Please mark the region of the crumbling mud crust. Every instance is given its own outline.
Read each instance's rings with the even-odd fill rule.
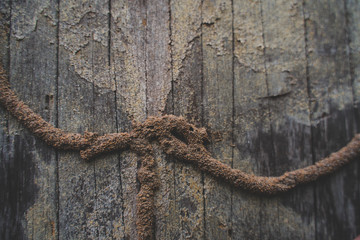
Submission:
[[[0,65],[0,103],[28,129],[35,135],[54,148],[62,150],[75,150],[80,151],[81,158],[88,161],[104,153],[116,151],[123,151],[128,150],[137,153],[141,159],[141,165],[138,171],[138,179],[141,185],[137,198],[137,218],[136,222],[139,239],[153,239],[155,215],[154,195],[159,185],[159,180],[157,175],[152,142],[158,142],[164,152],[180,161],[189,163],[215,178],[226,182],[234,187],[251,191],[257,193],[269,195],[287,191],[301,184],[314,181],[322,176],[332,173],[360,155],[360,134],[356,135],[347,145],[338,151],[310,166],[289,172],[277,177],[264,177],[252,175],[230,167],[213,158],[204,146],[209,140],[205,129],[196,127],[188,122],[183,118],[171,115],[167,115],[160,117],[150,117],[142,123],[133,123],[133,130],[129,132],[104,134],[103,137],[89,131],[84,134],[68,133],[51,125],[34,112],[23,102],[18,99],[16,95],[10,88],[4,68]]]

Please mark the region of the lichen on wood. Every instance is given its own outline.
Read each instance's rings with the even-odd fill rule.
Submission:
[[[164,152],[180,161],[192,164],[199,169],[215,178],[223,181],[236,188],[248,190],[255,193],[270,195],[290,190],[299,185],[317,180],[320,177],[332,173],[360,155],[360,134],[356,135],[347,145],[338,151],[310,166],[285,173],[277,177],[265,177],[252,175],[231,167],[213,158],[205,146],[209,140],[205,129],[196,127],[183,118],[172,115],[166,115],[159,117],[150,117],[142,123],[133,122],[132,132],[111,133],[100,136],[96,133],[88,132],[84,134],[74,133],[68,133],[51,125],[22,102],[10,88],[5,70],[0,65],[0,103],[32,133],[54,148],[62,150],[75,150],[80,151],[81,158],[88,161],[104,153],[129,150],[138,154],[141,160],[141,165],[138,171],[138,179],[141,185],[137,197],[137,227],[139,239],[153,239],[154,234],[153,230],[155,221],[154,214],[154,195],[159,185],[159,181],[156,171],[156,165],[152,143],[157,141]]]

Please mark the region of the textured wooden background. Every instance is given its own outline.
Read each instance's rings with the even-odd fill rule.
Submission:
[[[189,120],[208,129],[212,139],[209,148],[215,157],[236,168],[260,175],[279,175],[286,171],[309,165],[345,145],[360,128],[360,1],[354,0],[100,0],[0,0],[0,58],[9,73],[11,86],[23,100],[45,119],[61,129],[74,132],[94,131],[101,133],[129,131],[131,120],[141,121],[152,115],[170,114],[183,115]],[[135,215],[137,157],[130,153],[117,154],[101,157],[90,163],[81,162],[78,153],[55,151],[34,137],[6,112],[0,107],[0,239],[136,239]],[[162,186],[156,196],[156,239],[351,239],[360,234],[360,163],[353,163],[333,175],[285,194],[273,197],[261,197],[230,187],[207,176],[192,167],[177,162],[167,157],[157,147],[156,156]]]

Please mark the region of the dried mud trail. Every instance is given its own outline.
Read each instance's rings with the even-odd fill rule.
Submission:
[[[156,171],[156,164],[152,146],[152,142],[157,141],[165,153],[179,160],[193,165],[202,171],[235,187],[262,194],[274,194],[287,191],[301,184],[313,181],[322,176],[332,173],[355,158],[360,154],[360,134],[356,135],[347,145],[338,151],[310,166],[285,173],[277,177],[264,177],[252,175],[230,167],[213,158],[204,146],[209,140],[205,129],[196,127],[188,122],[184,118],[171,115],[167,115],[160,117],[150,117],[142,123],[133,123],[132,132],[116,133],[111,133],[100,136],[96,133],[88,132],[84,134],[68,133],[51,125],[40,116],[32,111],[25,103],[21,101],[11,89],[7,79],[7,75],[2,66],[0,66],[0,103],[30,131],[49,145],[59,150],[75,150],[80,151],[81,158],[88,161],[103,153],[128,150],[137,153],[141,159],[141,163],[138,173],[138,179],[140,183],[140,189],[137,195],[137,231],[140,239],[154,239],[154,234],[153,230],[155,221],[154,212],[154,194],[159,185],[159,181]]]

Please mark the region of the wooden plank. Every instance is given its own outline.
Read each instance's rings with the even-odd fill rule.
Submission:
[[[93,95],[93,104],[92,131],[101,134],[117,132],[117,114],[124,115],[121,111],[117,112],[116,99],[116,88],[114,75],[110,74],[111,64],[110,34],[109,30],[111,5],[108,1],[100,1],[95,3],[96,12],[97,12],[96,26],[95,30],[100,29],[92,34],[96,35],[91,43],[92,53],[91,62],[89,62],[92,71],[91,78],[94,79],[92,87]],[[120,161],[118,154],[112,154],[109,156],[102,156],[95,160],[95,189],[96,201],[94,211],[91,216],[92,224],[97,228],[96,239],[124,239],[124,226],[121,178]],[[108,29],[108,31],[100,30],[101,29]]]
[[[0,59],[1,63],[4,67],[4,69],[8,70],[9,66],[10,56],[9,49],[10,51],[10,28],[11,14],[10,1],[8,0],[4,0],[0,2],[0,22],[1,26],[0,31],[0,54],[1,58]],[[2,113],[1,116],[5,116]],[[2,108],[1,111],[3,110]]]
[[[234,146],[233,167],[244,171],[248,173],[267,175],[267,168],[266,164],[272,156],[270,140],[269,136],[270,130],[269,116],[267,102],[260,99],[267,95],[266,80],[265,75],[263,34],[261,18],[261,1],[234,1],[233,5],[234,43],[234,131]],[[232,218],[232,234],[235,239],[261,239],[263,234],[261,223],[261,198],[240,190],[234,190],[233,195]]]
[[[172,74],[171,69],[170,38],[170,8],[168,0],[160,0],[146,3],[146,35],[145,42],[146,56],[145,60],[146,82],[146,111],[147,117],[152,116],[158,116],[164,113],[165,109],[171,89]],[[177,228],[169,217],[172,214],[168,212],[174,207],[174,190],[173,186],[174,180],[173,163],[168,160],[164,153],[162,153],[157,145],[154,145],[155,158],[157,165],[157,171],[160,181],[160,186],[155,195],[155,239],[173,239],[172,229]]]
[[[147,102],[147,116],[159,116],[164,112],[167,98],[171,89],[171,77],[170,64],[171,60],[169,44],[170,43],[169,14],[169,5],[168,0],[157,0],[150,4],[147,4],[146,27],[146,64],[147,88],[146,92]]]
[[[262,1],[262,13],[264,36],[266,76],[271,124],[271,140],[274,150],[274,154],[268,163],[270,175],[275,176],[283,174],[284,172],[307,166],[312,164],[311,140],[309,104],[307,88],[304,25],[303,7],[302,1],[296,0],[285,1],[281,0],[274,1]],[[265,238],[274,239],[314,239],[315,221],[313,188],[308,186],[298,188],[283,196],[271,199],[266,199],[265,203],[266,207],[262,215],[266,229]],[[266,216],[271,215],[275,220]]]
[[[10,51],[10,22],[11,18],[10,13],[10,2],[8,0],[0,2],[0,59],[0,63],[7,72],[9,72],[10,54],[9,49]],[[4,149],[5,145],[5,140],[8,134],[8,113],[1,106],[0,108],[0,148],[2,154],[6,154]],[[2,207],[0,216],[1,222],[6,223],[5,216],[5,208]],[[0,229],[0,236],[3,236],[3,234],[6,230],[5,226]],[[6,200],[3,193],[1,200],[4,204],[1,206],[5,206],[4,200],[5,202]],[[3,162],[3,155],[1,155],[0,162]],[[5,180],[1,180],[0,183],[5,183]],[[0,169],[0,171],[5,171],[5,169]],[[5,172],[1,176],[5,177]],[[6,189],[5,188],[0,189]]]
[[[112,18],[111,27],[111,61],[113,76],[116,82],[117,127],[119,132],[128,131],[131,129],[131,119],[138,121],[143,121],[146,117],[146,82],[145,59],[146,9],[143,1],[129,1],[111,0],[111,14]],[[138,190],[137,173],[138,157],[133,153],[123,153],[120,158],[121,182],[122,186],[124,233],[124,239],[137,239],[136,220],[136,197]]]
[[[0,59],[0,63],[7,72],[9,72],[10,54],[10,23],[11,19],[10,12],[10,2],[8,0],[0,2]],[[5,141],[7,137],[8,133],[8,114],[6,110],[1,107],[0,108],[0,147],[2,155],[0,155],[0,161],[3,165],[4,158],[6,154],[5,149]],[[5,212],[5,208],[1,208],[0,221],[4,223],[4,227],[1,227],[0,230],[1,231],[0,236],[4,239],[3,234],[7,229],[5,226],[6,221],[5,216],[6,216]],[[3,203],[1,206],[5,206],[5,200],[6,202],[5,194],[2,194],[0,202]],[[0,171],[4,171],[0,176],[4,177],[5,175],[5,169],[0,169]],[[5,183],[5,178],[0,181],[1,183]],[[0,189],[5,189],[5,187],[1,187]]]
[[[360,132],[360,113],[359,109],[360,101],[360,64],[359,66],[360,58],[360,50],[359,52],[360,46],[360,2],[355,0],[347,0],[346,3],[347,24],[348,26],[347,30],[350,52],[350,63],[354,98],[355,116],[355,121],[357,128],[356,132]]]
[[[123,206],[121,179],[120,160],[118,154],[112,154],[109,156],[102,156],[95,160],[96,201],[94,218],[93,220],[98,229],[98,239],[124,239],[124,222],[122,205]],[[94,119],[93,130],[100,134],[115,132],[117,131],[116,118],[115,92],[112,89],[100,88],[94,86]],[[111,86],[114,82],[112,78],[108,77],[106,81],[112,81]],[[107,53],[106,47],[102,52],[102,54]],[[102,61],[102,63],[107,63],[107,61]]]
[[[179,216],[175,214],[175,196],[174,181],[175,177],[174,172],[174,165],[173,161],[162,152],[156,144],[153,145],[155,153],[155,159],[157,163],[157,172],[159,176],[160,180],[160,184],[159,188],[156,192],[155,199],[155,206],[156,210],[155,213],[156,217],[155,230],[155,239],[176,239],[177,233],[178,235],[179,226],[177,225]]]
[[[1,206],[0,211],[0,239],[11,239],[16,238],[21,239],[24,234],[23,230],[17,219],[16,210],[13,205],[14,203],[10,196],[12,191],[11,181],[12,175],[10,173],[9,169],[11,169],[10,160],[11,162],[8,140],[9,135],[8,114],[6,110],[2,107],[0,107],[0,190],[1,188],[0,203]],[[11,2],[8,0],[0,2],[0,64],[2,64],[5,70],[9,73],[10,57],[10,40]],[[21,219],[22,216],[18,217]]]
[[[315,159],[318,160],[345,145],[354,136],[354,117],[353,100],[348,51],[348,42],[346,28],[346,14],[343,1],[331,0],[327,1],[305,1],[306,26],[307,52],[309,70],[308,74],[311,102],[311,109],[313,125],[313,139],[312,144]],[[356,228],[359,224],[354,216],[359,210],[358,204],[359,200],[358,183],[353,179],[358,179],[357,169],[351,164],[330,177],[321,179],[316,185],[316,239],[353,239],[356,235]]]
[[[60,1],[60,21],[59,38],[60,42],[59,57],[59,125],[60,128],[70,132],[77,132],[92,131],[94,122],[92,119],[94,115],[94,85],[101,87],[103,86],[102,78],[101,74],[94,74],[94,59],[97,45],[107,43],[109,39],[103,38],[103,33],[108,31],[102,23],[105,22],[107,27],[106,13],[103,12],[102,1],[79,1],[68,0],[64,1]],[[70,152],[61,152],[59,155],[59,225],[59,239],[77,239],[98,238],[99,234],[97,225],[94,221],[96,218],[96,179],[95,162],[87,163],[82,161],[78,155]]]
[[[360,1],[351,0],[346,1],[347,19],[348,28],[347,29],[348,33],[348,37],[350,52],[350,67],[354,102],[355,124],[355,132],[358,133],[360,132],[360,50],[359,52],[360,46]],[[355,188],[353,196],[356,196],[356,200],[360,198],[360,165],[358,162],[353,165],[354,170],[356,168],[356,174],[357,178],[354,180],[357,184],[357,188]],[[358,224],[355,224],[355,232],[357,236],[360,235],[360,212],[359,205],[357,204],[355,205],[354,216],[353,221]]]
[[[304,5],[297,0],[283,1],[235,1],[232,20],[231,1],[157,1],[150,4],[143,1],[78,1],[60,0],[59,105],[59,127],[72,132],[96,131],[100,133],[131,130],[130,120],[142,121],[149,115],[157,115],[165,112],[185,116],[197,124],[209,128],[213,143],[210,148],[216,158],[224,160],[235,168],[261,175],[277,175],[285,171],[310,164],[343,146],[359,128],[358,53],[358,19],[359,5],[356,1],[348,0],[344,2],[333,0],[316,3],[307,0]],[[1,211],[0,238],[61,239],[113,238],[136,239],[136,195],[139,187],[136,178],[138,159],[134,154],[104,156],[92,163],[82,163],[75,153],[59,153],[59,196],[56,191],[56,153],[32,136],[4,112],[0,112],[1,173],[0,181],[5,192],[0,199]],[[322,179],[313,194],[311,186],[307,185],[280,197],[266,198],[235,190],[202,175],[191,166],[173,162],[156,149],[156,158],[162,185],[156,196],[156,239],[194,238],[213,239],[274,239],[353,238],[359,234],[359,164],[354,163],[335,175]],[[11,42],[11,83],[21,98],[51,123],[57,123],[57,61],[57,24],[56,3],[45,3],[41,1],[22,3],[13,1],[12,36],[9,40],[5,27],[0,30],[0,56],[8,63],[7,46]],[[10,14],[1,1],[0,6],[0,23],[7,22],[3,17]],[[311,104],[309,110],[306,79],[308,79]],[[57,201],[59,197],[60,222],[57,224]],[[230,130],[233,116],[235,119],[234,134]],[[216,142],[217,133],[222,133],[222,142]],[[305,14],[305,38],[303,23],[303,5]],[[234,28],[234,46],[232,46],[232,23]],[[230,146],[235,138],[234,153]],[[169,94],[171,77],[173,91]]]
[[[43,142],[39,141],[26,130],[13,118],[9,118],[8,131],[5,141],[4,161],[2,167],[5,183],[3,195],[8,199],[4,201],[9,208],[5,207],[8,225],[3,239],[55,239],[57,235],[57,203],[56,180],[56,154],[54,150],[46,146]],[[34,1],[30,3],[22,2],[11,2],[11,14],[10,57],[10,65],[11,87],[25,102],[51,124],[56,124],[56,59],[57,49],[56,38],[57,26],[56,1],[50,1],[46,3],[39,1]]]
[[[204,120],[204,124],[210,132],[221,135],[220,139],[213,139],[209,148],[215,158],[232,167],[233,159],[233,131],[233,42],[232,23],[233,19],[232,12],[232,1],[204,1],[202,8],[203,25],[202,30],[203,66],[204,75],[203,88]],[[209,177],[205,177],[205,230],[205,239],[231,239],[232,235],[231,215],[232,213],[232,189],[228,186]]]
[[[171,1],[171,41],[173,84],[172,102],[170,108],[175,115],[182,116],[194,123],[202,126],[202,60],[201,40],[200,36],[201,32],[201,1]],[[175,177],[173,182],[175,191],[175,209],[172,213],[172,225],[178,227],[173,233],[173,239],[204,239],[204,208],[203,179],[202,174],[191,166],[185,165],[182,163],[175,162],[174,169]]]

